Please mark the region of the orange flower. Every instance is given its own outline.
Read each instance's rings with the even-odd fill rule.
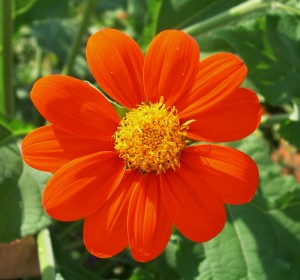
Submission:
[[[190,145],[189,139],[209,142],[232,141],[244,138],[259,126],[261,111],[255,92],[239,87],[246,76],[247,68],[239,58],[232,54],[221,53],[210,56],[199,63],[199,49],[195,39],[180,31],[169,30],[159,33],[151,42],[145,57],[136,43],[131,38],[119,31],[105,28],[91,36],[87,45],[87,61],[96,81],[111,98],[130,110],[122,120],[107,99],[96,89],[87,83],[67,76],[55,75],[42,78],[35,83],[31,93],[32,101],[39,111],[52,124],[35,130],[26,137],[22,143],[23,158],[31,167],[55,173],[45,187],[42,203],[48,214],[57,220],[70,221],[85,218],[84,229],[84,241],[88,250],[97,257],[111,257],[129,246],[136,261],[149,261],[161,254],[168,242],[174,225],[186,237],[197,242],[205,242],[216,236],[223,229],[226,219],[224,204],[242,204],[251,200],[258,186],[258,170],[253,160],[243,153],[232,148],[213,144]]]

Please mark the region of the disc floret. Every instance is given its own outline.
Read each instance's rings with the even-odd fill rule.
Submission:
[[[167,108],[163,102],[163,98],[157,103],[143,103],[138,107],[127,113],[121,122],[114,136],[115,140],[115,148],[119,155],[126,163],[128,168],[133,169],[137,169],[144,173],[151,172],[159,174],[170,169],[174,170],[180,166],[180,154],[182,150],[186,145],[186,132],[188,128],[187,124],[180,124],[179,118],[175,107]]]

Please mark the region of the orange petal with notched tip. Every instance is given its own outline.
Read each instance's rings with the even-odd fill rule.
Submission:
[[[143,101],[146,101],[142,79],[142,70],[144,61],[144,57],[139,47],[135,41],[122,32],[117,30],[107,28],[93,34],[88,41],[86,51],[87,61],[91,71],[98,84],[102,87],[109,96],[122,105],[128,108],[134,108]]]
[[[91,139],[79,137],[58,129],[50,125],[36,129],[30,133],[23,139],[21,147],[23,160],[32,167],[43,171],[54,172],[56,171],[65,164],[74,159],[101,151],[109,151],[113,150],[113,142],[97,139]]]
[[[161,199],[159,177],[154,174],[149,173],[144,175],[135,188],[133,192],[129,207],[128,218],[128,235],[131,252],[135,260],[142,262],[146,262],[152,260],[162,253],[168,242],[172,231],[172,225],[165,207]]]
[[[96,89],[87,83],[71,77],[59,75],[51,75],[40,79],[35,83],[30,94],[32,101],[41,114],[52,124],[59,129],[78,136],[89,138],[102,139],[110,141],[119,123],[120,119],[115,110],[105,97]]]
[[[133,189],[142,176],[141,172],[129,170],[125,172],[125,173],[117,189],[111,197],[99,210],[87,217],[86,217],[84,225],[84,241],[87,248],[91,254],[101,258],[107,258],[116,255],[128,246],[127,227],[127,216],[129,203]]]
[[[184,150],[181,156],[181,163],[192,172],[197,175],[195,181],[197,181],[196,185],[201,185],[201,187],[215,192],[214,196],[218,196],[224,203],[231,204],[241,204],[249,202],[253,197],[257,189],[259,177],[258,169],[254,161],[247,155],[237,150],[230,147],[215,145],[200,145],[196,146],[190,146]]]
[[[239,140],[249,135],[259,126],[261,118],[261,107],[258,99],[255,93],[249,89],[241,88],[220,102],[216,104],[209,109],[203,112],[201,112],[197,115],[191,118],[195,121],[190,124],[187,135],[191,139],[209,142],[229,142]],[[184,123],[187,119],[180,120]]]
[[[200,62],[199,70],[195,79],[194,85],[190,92],[181,99],[175,105],[179,112],[179,117],[191,119],[196,115],[209,109],[214,106],[215,106],[227,97],[236,91],[244,80],[247,73],[247,69],[242,60],[238,57],[232,54],[226,53],[217,53],[219,54],[211,55]]]
[[[182,96],[187,92],[190,91],[197,73],[199,64],[199,48],[196,41],[190,36],[182,31],[174,30],[166,30],[157,35],[150,44],[145,57],[144,74],[144,82],[147,100],[153,103],[159,101],[161,96],[164,96],[165,103],[167,106],[171,106]]]
[[[52,217],[58,220],[65,221],[71,221],[80,219],[89,215],[97,210],[107,201],[117,188],[121,180],[125,171],[125,164],[119,158],[117,152],[100,152],[76,159],[63,166],[54,174],[47,184],[44,191],[42,201],[44,207],[47,213]]]
[[[211,239],[221,232],[226,222],[226,213],[223,203],[214,192],[214,191],[208,188],[200,181],[197,173],[192,170],[183,162],[180,167],[180,168],[175,171],[170,171],[161,175],[161,191],[163,200],[170,217],[172,221],[181,233],[188,238],[196,242],[204,242]]]

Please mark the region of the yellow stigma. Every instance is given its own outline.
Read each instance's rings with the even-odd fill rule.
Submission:
[[[180,164],[180,154],[186,143],[186,131],[188,128],[187,123],[180,125],[177,111],[174,107],[167,109],[161,97],[160,102],[153,104],[146,104],[142,103],[139,107],[127,113],[120,123],[115,135],[115,148],[119,155],[126,163],[128,168],[137,169],[144,173],[148,172],[159,173],[165,172],[169,169],[175,170]]]

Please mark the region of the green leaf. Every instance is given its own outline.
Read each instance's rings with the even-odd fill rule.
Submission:
[[[150,42],[153,38],[158,32],[157,25],[160,12],[163,1],[157,0],[148,0],[147,7],[142,13],[141,9],[140,11],[143,15],[143,24],[144,24],[142,33],[138,38],[139,45],[141,46],[142,50],[146,51],[147,48]],[[136,32],[139,32],[139,27],[140,29],[139,23],[142,23],[136,21],[137,29],[136,27]],[[135,18],[135,16],[132,17]]]
[[[76,34],[76,30],[78,26],[78,23],[72,19],[60,20],[62,19],[48,19],[46,20],[36,21],[32,29],[32,33],[36,38],[39,45],[46,52],[51,52],[55,54],[59,59],[60,63],[64,64],[66,59],[75,34]]]
[[[20,237],[20,227],[17,226],[20,225],[20,216],[14,216],[16,209],[10,205],[12,199],[18,204],[20,200],[20,196],[16,192],[16,186],[19,179],[22,173],[23,166],[22,161],[16,141],[13,136],[11,132],[7,129],[4,126],[0,125],[0,210],[1,208],[0,217],[0,242],[11,241],[15,236]]]
[[[193,242],[178,234],[177,235],[177,239],[178,245],[176,253],[176,262],[178,273],[180,274],[181,278],[187,280],[191,280],[196,279],[199,273],[198,268],[199,263],[204,260],[205,257],[202,243],[197,243]]]
[[[64,16],[67,15],[70,5],[70,1],[52,0],[37,0],[34,4],[30,9],[27,9],[25,13],[19,14],[17,18],[16,19],[16,26],[19,26],[25,24],[33,24],[31,23],[37,20],[43,20],[51,18],[59,18]],[[32,1],[34,0],[30,0],[28,1]],[[26,3],[26,0],[22,0],[25,1]]]
[[[225,1],[221,0],[183,0],[179,1],[173,0],[163,0],[158,20],[158,31],[172,28],[177,29],[181,29],[197,22],[199,22],[216,15],[229,9],[245,1],[237,0],[229,0]]]
[[[148,263],[144,264],[143,269],[136,270],[134,274],[138,272],[138,277],[132,279],[157,279],[164,280],[175,279],[179,279],[179,275],[177,271],[176,252],[178,247],[177,238],[177,234],[172,234],[170,241],[164,251],[159,257]]]
[[[144,27],[147,21],[149,15],[147,14],[148,8],[149,0],[128,0],[128,4],[127,9],[128,13],[131,23],[135,30],[136,34],[141,34]]]
[[[22,216],[21,235],[24,236],[29,234],[33,234],[37,232],[41,229],[51,224],[50,218],[46,214],[42,207],[41,200],[41,194],[48,180],[49,180],[50,174],[33,169],[26,165],[24,165],[24,170],[18,184],[19,189],[21,193],[22,200],[21,204]]]
[[[16,136],[28,134],[27,133],[34,129],[34,126],[23,122],[18,119],[14,118],[10,118],[0,114],[0,124],[6,127],[10,130],[11,130],[12,134]]]
[[[244,60],[249,70],[248,76],[262,95],[263,95],[268,103],[272,105],[281,105],[292,100],[293,98],[300,97],[299,85],[300,69],[299,65],[300,57],[300,20],[297,16],[289,14],[278,13],[276,14],[271,14],[266,17],[253,20],[228,28],[217,31],[214,34],[232,46],[233,52],[237,52]]]
[[[55,280],[65,280],[65,278],[63,278],[61,274],[57,273],[55,277]]]
[[[50,218],[45,213],[41,204],[41,179],[37,175],[33,176],[32,175],[29,167],[25,166],[23,172],[17,184],[11,186],[11,191],[3,199],[0,203],[0,206],[2,210],[0,214],[0,242],[7,242],[27,235],[36,233],[41,229],[49,225],[51,222]]]
[[[227,206],[227,223],[223,231],[215,238],[210,241],[203,244],[206,259],[200,263],[199,270],[200,274],[197,279],[212,279],[216,280],[220,279],[245,279],[249,280],[264,279],[296,279],[300,272],[300,256],[295,252],[295,248],[300,247],[300,228],[299,217],[300,205],[299,201],[300,195],[300,187],[293,177],[289,176],[280,176],[278,166],[271,162],[268,149],[265,142],[259,137],[253,135],[244,140],[234,144],[234,146],[246,152],[257,161],[259,167],[261,184],[253,201],[249,204],[238,206]]]
[[[297,122],[289,121],[281,124],[278,133],[279,131],[280,136],[282,137],[292,145],[296,146],[296,147],[300,148],[300,122]]]
[[[29,234],[33,234],[50,223],[50,219],[45,214],[41,204],[41,190],[49,176],[48,174],[35,171],[28,167],[23,165],[19,149],[15,139],[10,131],[6,128],[0,125],[0,210],[0,242],[8,242]]]
[[[14,15],[17,16],[26,12],[38,1],[36,0],[14,0]]]
[[[0,30],[0,111],[1,113],[5,112],[4,107],[4,69],[3,52],[3,46],[4,40],[2,24],[3,20],[3,7],[4,9],[3,1],[1,1],[0,4],[0,23],[1,21]]]
[[[19,178],[21,175],[23,166],[22,161],[18,147],[16,141],[11,132],[7,128],[0,124],[0,205],[8,194],[9,194],[17,183]]]
[[[197,279],[254,279],[294,279],[295,272],[290,269],[289,261],[286,257],[284,252],[281,248],[281,241],[277,234],[277,232],[273,225],[274,223],[271,218],[271,215],[258,208],[254,204],[236,207],[228,207],[228,222],[222,233],[216,238],[211,241],[204,244],[204,249],[209,265],[200,265],[200,277]]]
[[[130,280],[146,280],[144,279],[151,280],[155,280],[157,279],[155,275],[155,273],[141,267],[138,267],[134,269],[133,273],[129,279]]]

